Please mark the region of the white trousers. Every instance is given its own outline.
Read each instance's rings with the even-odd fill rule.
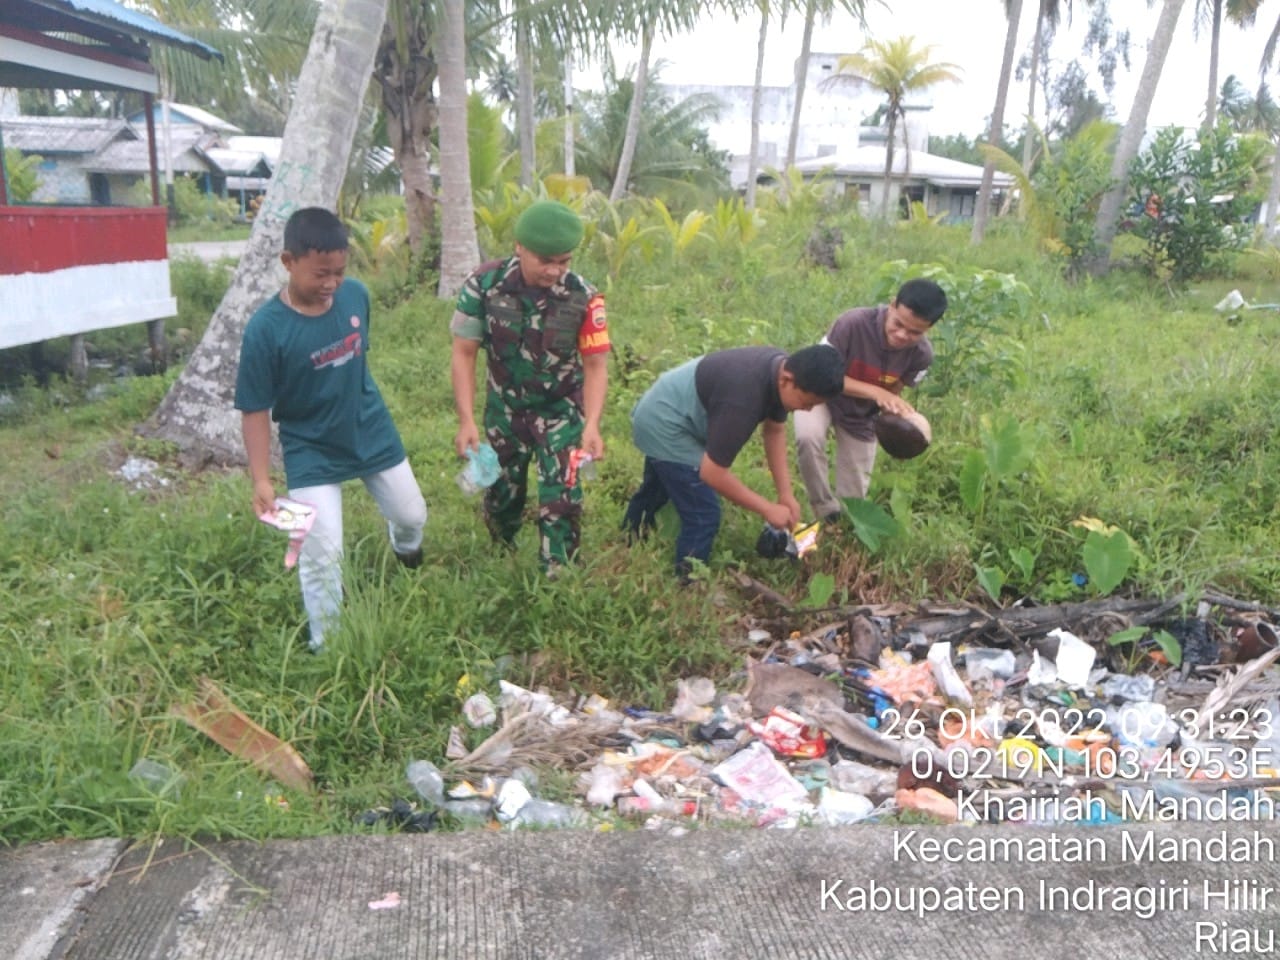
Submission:
[[[339,483],[289,489],[289,497],[316,507],[315,521],[301,548],[298,565],[302,597],[309,621],[311,646],[314,651],[322,648],[326,631],[335,625],[342,603],[343,518],[342,489]],[[421,547],[428,508],[406,458],[392,468],[361,478],[387,523],[392,548],[398,554],[410,554]]]
[[[862,498],[866,496],[878,447],[874,440],[859,440],[834,424],[825,402],[808,411],[797,410],[793,416],[798,466],[815,516],[820,519],[844,510],[842,498],[853,497]],[[827,453],[827,441],[829,432],[834,432],[836,441],[836,485],[834,494],[829,483],[829,465]]]

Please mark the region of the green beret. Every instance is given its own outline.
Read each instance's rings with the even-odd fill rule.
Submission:
[[[514,232],[515,240],[528,250],[543,256],[558,256],[574,250],[582,240],[584,229],[580,218],[570,207],[556,201],[539,201],[526,208],[516,221]]]

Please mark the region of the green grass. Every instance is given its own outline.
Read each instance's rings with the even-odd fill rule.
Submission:
[[[202,222],[183,223],[170,226],[167,230],[167,239],[169,243],[189,243],[194,242],[248,240],[252,227],[251,223],[220,223],[209,219]]]
[[[239,470],[185,474],[166,447],[134,436],[176,375],[124,380],[92,395],[66,383],[13,385],[0,405],[0,498],[5,534],[0,541],[0,840],[165,834],[274,837],[347,831],[359,810],[405,795],[404,764],[413,757],[441,760],[449,725],[461,723],[457,683],[465,674],[495,693],[498,676],[569,699],[596,692],[618,704],[670,705],[677,680],[702,672],[726,683],[741,666],[749,607],[725,572],[733,563],[802,603],[815,572],[834,574],[838,601],[980,598],[973,564],[1011,566],[1009,550],[1028,548],[1036,557],[1030,581],[1011,580],[1005,600],[1026,593],[1045,603],[1086,597],[1070,578],[1081,569],[1082,514],[1128,531],[1142,554],[1120,592],[1166,594],[1211,582],[1239,595],[1274,603],[1280,567],[1275,551],[1280,458],[1276,452],[1279,316],[1258,312],[1231,327],[1210,308],[1233,285],[1255,301],[1280,301],[1280,284],[1266,275],[1215,280],[1179,297],[1128,273],[1070,287],[1013,224],[1003,224],[975,251],[962,228],[896,230],[849,220],[840,272],[810,271],[780,229],[743,251],[702,249],[675,263],[658,253],[637,257],[607,290],[615,348],[605,429],[609,455],[587,490],[583,564],[552,584],[538,572],[534,529],[526,526],[514,555],[493,550],[472,501],[456,488],[447,324],[451,308],[425,292],[399,303],[404,278],[369,278],[377,298],[371,360],[430,506],[425,566],[410,573],[395,565],[370,497],[356,484],[346,493],[348,602],[343,625],[322,657],[309,655],[296,579],[282,568],[283,538],[249,516],[250,485]],[[915,462],[880,461],[870,495],[895,513],[905,532],[870,557],[850,533],[831,535],[805,566],[762,561],[752,551],[760,520],[728,505],[708,579],[684,591],[672,583],[670,525],[634,548],[623,544],[617,526],[642,462],[629,440],[627,412],[656,374],[691,355],[751,341],[795,348],[815,341],[838,311],[869,301],[883,262],[938,263],[956,275],[987,268],[1015,273],[1032,291],[1027,316],[1002,318],[1008,331],[989,350],[1018,349],[1018,377],[1006,391],[969,376],[949,395],[919,399],[934,425],[935,445]],[[256,721],[294,744],[316,773],[318,791],[275,804],[277,788],[170,714],[170,706],[191,697],[201,676],[211,677]],[[1013,414],[1033,452],[1026,468],[989,489],[978,515],[962,505],[959,476],[984,427]],[[202,267],[186,266],[174,277],[195,338],[216,301],[219,280]],[[159,460],[170,485],[134,491],[114,472],[129,454]],[[141,757],[181,773],[177,791],[154,796],[127,775]],[[753,488],[772,489],[757,442],[734,465]],[[578,266],[603,283],[604,267],[588,252]]]

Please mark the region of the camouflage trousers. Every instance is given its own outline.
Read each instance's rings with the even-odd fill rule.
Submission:
[[[580,487],[568,483],[570,452],[581,443],[583,424],[580,412],[568,400],[536,411],[512,409],[491,393],[487,400],[484,417],[486,438],[497,454],[501,471],[498,480],[486,490],[483,503],[484,520],[493,539],[510,545],[521,527],[527,492],[528,468],[532,460],[536,466],[541,560],[545,568],[571,561],[579,549],[582,499]]]

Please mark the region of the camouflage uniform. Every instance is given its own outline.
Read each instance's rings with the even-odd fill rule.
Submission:
[[[487,359],[487,385],[483,423],[487,440],[496,451],[501,469],[499,480],[486,490],[483,506],[486,525],[496,541],[512,543],[521,525],[530,459],[535,459],[538,478],[540,553],[544,565],[566,563],[579,547],[582,498],[579,486],[569,484],[569,455],[581,442],[583,430],[583,351],[598,352],[609,349],[602,295],[571,271],[550,291],[525,285],[517,257],[485,263],[469,276],[458,299],[457,313],[482,320],[480,341]],[[455,314],[454,334],[470,338],[458,325]]]

